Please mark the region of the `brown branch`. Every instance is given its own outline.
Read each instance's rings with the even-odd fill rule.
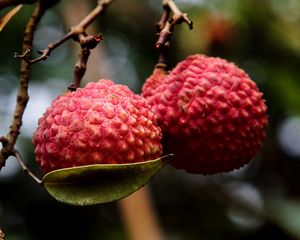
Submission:
[[[173,0],[164,0],[163,4],[164,6],[168,6],[174,14],[171,20],[175,23],[173,24],[181,23],[183,21],[187,23],[190,29],[193,29],[193,22],[189,19],[187,14],[186,13],[182,13],[176,5]]]
[[[193,27],[193,24],[186,13],[182,13],[176,5],[173,0],[164,0],[163,3],[164,12],[161,19],[159,23],[158,23],[160,31],[158,40],[156,43],[156,47],[159,48],[165,44],[170,38],[173,32],[175,24],[179,24],[183,22],[187,23],[190,29],[194,28]],[[169,13],[171,11],[173,12],[173,16],[169,19],[167,21],[166,17]]]
[[[79,39],[81,35],[82,36],[86,36],[85,30],[96,18],[97,17],[102,14],[109,4],[111,4],[113,0],[100,0],[98,3],[97,7],[92,10],[83,20],[76,25],[70,28],[70,31],[61,39],[54,43],[48,45],[47,49],[39,50],[38,53],[42,55],[41,56],[35,59],[34,59],[27,61],[31,64],[32,64],[45,60],[49,57],[52,51],[61,45],[66,41],[72,38],[76,41],[79,41],[81,45],[82,45]],[[95,38],[98,36],[92,36]]]
[[[42,185],[43,183],[43,181],[41,180],[32,173],[28,168],[24,162],[24,161],[20,153],[15,149],[14,148],[13,154],[19,163],[24,173],[28,174],[31,178],[39,184]]]
[[[91,36],[84,34],[80,34],[78,40],[81,46],[81,52],[79,55],[78,61],[76,63],[74,69],[74,75],[73,82],[68,86],[68,90],[73,91],[75,91],[80,85],[82,78],[84,75],[86,71],[87,62],[90,54],[90,49],[92,49],[97,46],[97,45],[103,38],[101,34],[95,36]]]
[[[99,0],[98,2],[98,6],[87,15],[77,26],[78,28],[82,28],[83,30],[87,28],[96,18],[97,17],[101,14],[102,14],[109,4],[111,4],[113,0]]]
[[[42,55],[41,56],[35,59],[29,60],[29,63],[32,64],[39,62],[43,60],[47,60],[53,50],[57,48],[57,47],[61,45],[66,41],[73,37],[73,32],[69,32],[61,39],[54,43],[50,44],[49,44],[47,48],[43,50],[39,50],[38,53]]]
[[[158,39],[155,45],[158,50],[159,58],[158,57],[158,62],[155,67],[156,68],[161,68],[166,69],[167,63],[167,54],[169,46],[169,41],[171,37],[174,30],[175,24],[179,24],[183,22],[187,23],[190,29],[194,28],[193,27],[193,24],[186,13],[182,13],[174,2],[173,0],[163,0],[162,6],[163,5],[164,10],[160,20],[159,21],[156,25],[158,34]],[[173,12],[173,15],[170,19],[170,13]]]
[[[89,55],[90,55],[90,50],[87,48],[82,48],[81,51],[81,55],[80,53],[79,58],[75,65],[74,70],[74,78],[73,82],[69,85],[68,90],[73,91],[74,91],[80,86],[81,80],[86,71],[86,67]]]
[[[171,10],[168,6],[163,6],[164,11],[163,12],[161,16],[161,18],[157,23],[156,25],[157,29],[158,34],[164,27],[170,16]]]
[[[24,58],[21,62],[20,77],[19,85],[14,113],[12,123],[10,127],[9,131],[6,137],[1,137],[0,141],[1,141],[3,146],[0,152],[0,170],[5,164],[6,159],[10,156],[14,155],[14,146],[18,137],[20,132],[20,128],[22,124],[22,117],[27,104],[29,98],[28,93],[28,87],[30,66]],[[37,3],[34,11],[31,16],[29,21],[26,27],[24,35],[23,48],[22,46],[23,52],[27,52],[32,47],[33,37],[33,33],[45,10],[42,5],[41,0],[37,2]],[[27,54],[25,54],[26,59]]]

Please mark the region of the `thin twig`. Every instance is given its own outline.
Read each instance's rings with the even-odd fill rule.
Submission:
[[[171,37],[174,30],[175,24],[179,24],[183,22],[187,23],[190,29],[194,28],[193,27],[193,24],[186,13],[182,13],[174,2],[173,0],[163,0],[162,4],[163,6],[163,12],[161,18],[156,25],[158,34],[158,39],[155,45],[158,50],[159,57],[158,58],[158,62],[155,67],[156,68],[161,68],[165,70],[166,70],[167,66],[167,56],[168,50],[170,43],[169,44],[170,37]],[[172,17],[170,17],[170,12],[174,13]]]
[[[161,19],[157,22],[156,26],[157,28],[157,32],[160,33],[164,27],[166,23],[169,19],[171,11],[171,9],[167,6],[163,6],[164,11],[163,12],[161,16]]]
[[[18,150],[14,149],[13,153],[15,157],[19,163],[24,173],[28,174],[31,178],[39,184],[42,185],[43,183],[43,181],[41,180],[30,171],[24,162],[24,161],[21,155]]]
[[[98,2],[98,6],[93,10],[77,25],[79,28],[86,29],[96,18],[98,16],[101,14],[102,14],[109,4],[111,4],[113,0],[99,0]]]
[[[85,30],[96,18],[97,17],[102,14],[109,4],[111,4],[113,0],[100,0],[98,3],[97,7],[92,10],[83,20],[76,25],[70,28],[70,31],[62,38],[56,42],[48,45],[47,49],[39,50],[38,53],[42,55],[41,56],[37,58],[28,61],[31,65],[32,64],[45,60],[50,56],[51,52],[68,40],[72,38],[76,41],[79,41],[79,36],[82,35],[86,35]],[[98,36],[94,36],[95,38]]]
[[[29,76],[30,70],[30,66],[27,61],[23,58],[21,62],[20,77],[19,86],[17,95],[16,104],[13,116],[13,120],[8,133],[6,137],[2,137],[2,142],[1,140],[3,146],[0,152],[0,170],[5,164],[6,159],[13,154],[14,146],[20,133],[20,128],[22,124],[22,117],[28,101],[29,100],[28,89]],[[24,53],[25,53],[32,48],[33,34],[45,10],[43,7],[42,0],[37,2],[35,9],[30,18],[26,27],[24,35],[23,46],[22,48]]]
[[[181,23],[183,21],[187,23],[190,29],[193,29],[193,22],[189,19],[187,14],[186,13],[182,13],[174,2],[173,0],[164,0],[163,4],[164,6],[168,6],[174,14],[172,18],[172,22],[173,20],[175,24],[177,23]]]
[[[29,63],[32,64],[42,61],[47,60],[53,50],[57,48],[57,47],[61,45],[66,41],[73,37],[73,32],[68,32],[63,38],[56,42],[51,44],[49,44],[47,48],[43,50],[39,50],[38,53],[42,55],[41,56],[35,59],[30,60]]]
[[[68,89],[71,91],[74,91],[80,86],[81,80],[86,71],[86,67],[89,55],[90,55],[90,50],[87,48],[82,48],[81,51],[81,55],[80,53],[79,58],[75,65],[74,70],[74,78],[73,82],[69,85]]]
[[[78,60],[75,65],[74,70],[74,75],[73,82],[68,86],[68,90],[73,91],[75,91],[80,85],[82,78],[84,75],[86,71],[87,62],[90,55],[90,49],[92,49],[97,46],[97,45],[103,38],[101,34],[95,36],[91,36],[84,34],[80,34],[78,40],[81,46],[81,52],[79,55]]]
[[[174,27],[175,24],[179,24],[183,22],[187,23],[190,29],[193,29],[193,22],[189,19],[187,14],[186,13],[182,13],[174,2],[173,0],[164,0],[163,3],[164,12],[160,21],[158,24],[159,24],[160,31],[158,40],[156,43],[156,47],[159,48],[165,44],[169,39],[172,34]],[[171,11],[173,12],[173,16],[169,19],[167,21],[166,17],[169,13]]]

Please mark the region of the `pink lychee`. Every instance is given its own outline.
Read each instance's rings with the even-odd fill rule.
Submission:
[[[246,73],[234,64],[219,58],[208,57],[203,55],[192,55],[177,65],[158,85],[154,86],[146,82],[143,88],[142,94],[152,106],[152,110],[157,114],[159,124],[162,129],[164,151],[174,153],[174,158],[171,162],[176,168],[183,169],[190,173],[211,174],[230,171],[239,168],[248,163],[260,151],[265,135],[265,131],[268,121],[266,104],[257,86]]]
[[[35,148],[36,159],[44,173],[63,168],[94,164],[115,164],[130,163],[151,160],[160,157],[162,150],[161,141],[161,131],[157,125],[156,115],[150,110],[150,105],[146,103],[145,99],[133,93],[126,86],[115,84],[111,81],[107,80],[100,80],[96,83],[88,83],[85,88],[78,89],[74,92],[70,92],[58,97],[50,106],[39,120],[38,126],[34,134],[33,141]]]
[[[167,71],[165,69],[161,68],[155,68],[153,71],[152,75],[148,78],[146,80],[144,84],[143,85],[142,91],[143,97],[153,96],[152,95],[156,88],[160,85],[163,80],[167,75]]]

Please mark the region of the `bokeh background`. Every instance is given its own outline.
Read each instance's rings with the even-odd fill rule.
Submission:
[[[164,167],[147,186],[152,206],[152,213],[156,218],[156,223],[165,239],[176,240],[205,240],[300,239],[300,66],[300,1],[296,0],[177,0],[177,4],[194,21],[194,30],[190,31],[185,24],[176,27],[171,44],[169,56],[170,67],[174,67],[176,63],[191,54],[198,53],[221,57],[234,62],[240,67],[245,69],[263,92],[268,106],[269,124],[263,149],[259,154],[248,166],[230,173],[207,176],[188,174],[168,166]],[[117,240],[130,239],[123,212],[118,202],[88,207],[74,207],[57,202],[41,187],[21,171],[15,159],[10,158],[0,173],[0,226],[6,234],[6,240],[76,239],[91,240]],[[140,1],[130,0],[122,1],[115,1],[97,21],[87,29],[88,33],[102,33],[105,39],[92,52],[83,84],[103,78],[108,78],[118,83],[126,84],[135,92],[140,92],[142,84],[152,71],[157,59],[157,53],[154,46],[156,40],[155,25],[162,11],[161,0],[148,0]],[[29,88],[30,98],[17,146],[31,170],[41,176],[40,172],[35,160],[31,138],[38,119],[56,96],[64,91],[73,77],[73,68],[79,48],[70,41],[53,51],[50,58],[33,66]],[[5,135],[9,127],[14,106],[19,73],[20,61],[13,58],[14,51],[20,53],[25,25],[33,9],[33,5],[25,5],[0,33],[0,135]],[[69,27],[77,23],[96,5],[96,1],[71,0],[59,2],[45,14],[35,33],[34,51],[45,48],[48,44],[57,40],[67,32]],[[0,11],[0,16],[4,15],[10,8]],[[140,222],[135,222],[137,229]]]

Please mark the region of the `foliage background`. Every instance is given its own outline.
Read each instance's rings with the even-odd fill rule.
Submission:
[[[190,54],[199,53],[221,57],[229,60],[246,70],[262,91],[267,102],[270,123],[262,152],[247,166],[231,173],[207,177],[189,174],[167,166],[148,185],[152,197],[154,209],[166,239],[207,239],[211,240],[242,239],[300,239],[300,189],[299,185],[300,155],[300,81],[300,40],[300,2],[296,0],[233,0],[229,1],[213,0],[177,0],[178,4],[183,11],[187,12],[194,23],[194,30],[190,31],[187,26],[181,25],[176,28],[173,36],[169,58],[171,67]],[[118,202],[92,207],[75,207],[61,204],[50,197],[46,191],[21,172],[14,159],[9,159],[0,174],[0,225],[5,231],[7,240],[48,239],[128,239]],[[134,92],[139,92],[144,81],[151,73],[157,57],[154,45],[156,39],[155,32],[155,24],[161,13],[160,0],[133,1],[127,0],[114,2],[107,10],[106,14],[98,19],[88,32],[103,32],[104,40],[92,53],[84,81],[95,81],[101,78],[109,78],[118,83],[127,84]],[[54,97],[63,92],[72,78],[73,67],[78,51],[72,43],[67,43],[54,51],[49,59],[33,66],[29,90],[31,98],[24,117],[24,125],[17,145],[33,171],[40,173],[34,158],[31,137],[39,118]],[[0,34],[0,135],[4,135],[8,129],[14,104],[18,79],[19,61],[12,58],[14,52],[20,52],[25,25],[33,9],[32,5],[25,5],[22,9],[9,23]],[[91,9],[97,2],[73,0],[60,2],[46,13],[35,34],[34,51],[45,47],[50,43],[57,40],[67,32],[68,27],[80,20],[85,8]],[[0,11],[1,17],[11,8]]]

